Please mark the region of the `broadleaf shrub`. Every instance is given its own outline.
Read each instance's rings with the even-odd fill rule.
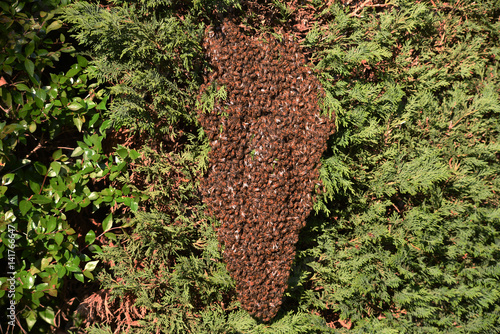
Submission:
[[[102,145],[111,124],[103,119],[103,111],[107,108],[108,92],[100,90],[89,74],[94,70],[88,58],[77,52],[71,42],[65,42],[67,31],[57,13],[60,8],[67,5],[68,1],[2,1],[1,73],[1,102],[2,114],[0,122],[0,171],[2,178],[0,193],[0,258],[12,264],[9,271],[15,271],[15,294],[11,295],[7,272],[3,271],[0,280],[2,285],[0,306],[6,308],[14,300],[16,320],[8,323],[2,316],[2,324],[8,332],[16,333],[23,330],[35,333],[46,333],[64,322],[62,318],[71,316],[67,304],[71,298],[65,298],[69,284],[92,282],[98,263],[92,256],[102,251],[96,239],[102,240],[99,229],[86,229],[78,216],[89,217],[100,209],[124,206],[137,210],[139,198],[135,192],[124,193],[116,184],[109,184],[114,178],[126,175],[128,163],[137,158],[137,153],[129,150],[115,154],[104,152]],[[103,220],[103,233],[110,229],[112,214]],[[13,245],[7,242],[12,234],[15,241]],[[108,179],[106,188],[99,185]]]

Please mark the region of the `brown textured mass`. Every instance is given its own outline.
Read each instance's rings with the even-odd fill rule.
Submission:
[[[204,45],[213,69],[202,88],[201,93],[212,83],[225,87],[228,97],[223,101],[218,101],[211,113],[199,112],[199,119],[210,140],[210,166],[206,177],[200,186],[204,200],[211,214],[220,220],[221,226],[218,231],[219,242],[225,245],[224,256],[229,272],[236,282],[236,288],[241,305],[252,315],[266,322],[274,317],[280,308],[294,258],[299,231],[304,225],[313,203],[312,193],[315,185],[319,185],[318,172],[320,157],[326,148],[326,140],[333,130],[332,122],[320,116],[318,99],[324,94],[319,82],[305,65],[305,59],[298,46],[287,35],[282,43],[271,37],[249,37],[240,32],[236,25],[225,22],[219,33],[208,32]]]

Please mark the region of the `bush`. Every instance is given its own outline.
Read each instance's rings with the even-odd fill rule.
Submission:
[[[12,316],[7,323],[10,332],[18,332],[17,325],[30,332],[45,333],[52,327],[58,326],[70,315],[68,302],[73,296],[66,298],[71,281],[85,282],[94,279],[93,273],[98,263],[92,255],[101,252],[100,247],[94,243],[100,230],[89,229],[87,218],[100,209],[124,205],[136,210],[139,202],[126,187],[118,188],[111,184],[105,188],[98,186],[106,180],[110,181],[126,172],[128,162],[137,157],[137,152],[121,148],[113,155],[103,152],[102,143],[110,124],[101,117],[109,97],[105,91],[99,90],[89,74],[93,68],[86,58],[75,51],[71,43],[65,41],[67,32],[57,12],[67,1],[20,2],[2,1],[1,64],[1,105],[3,112],[0,128],[0,164],[2,183],[0,187],[1,223],[0,258],[7,261],[9,275],[0,277],[2,298],[1,306],[6,308],[14,300],[17,323]],[[111,229],[113,222],[112,212],[103,217],[94,214],[94,219],[101,220],[103,233]],[[15,277],[15,292],[10,288],[9,279]]]
[[[304,44],[316,49],[316,67],[321,71],[324,85],[331,93],[338,112],[339,128],[332,140],[331,150],[325,157],[322,174],[328,190],[315,208],[324,218],[316,246],[308,251],[317,258],[309,264],[315,272],[313,285],[318,291],[310,303],[326,314],[339,314],[340,318],[351,321],[356,331],[385,330],[389,332],[493,332],[499,325],[498,257],[499,253],[498,179],[499,163],[499,82],[497,74],[499,51],[494,42],[498,36],[498,4],[469,4],[452,8],[442,2],[418,3],[401,1],[382,12],[367,10],[357,19],[336,5],[331,7],[332,20],[328,29],[310,31]]]
[[[72,94],[64,108],[70,126],[78,125],[77,116],[89,109],[100,115],[95,122],[82,122],[82,131],[89,131],[86,146],[74,149],[89,161],[87,172],[99,167],[107,174],[106,165],[97,163],[102,157],[119,172],[128,167],[128,174],[116,175],[117,190],[87,190],[111,204],[121,201],[138,210],[127,215],[129,229],[123,229],[98,257],[103,269],[99,276],[103,289],[84,299],[78,312],[85,317],[88,333],[130,332],[201,333],[322,333],[346,331],[388,333],[413,332],[493,332],[500,327],[499,254],[499,112],[499,5],[494,1],[451,5],[440,1],[361,2],[346,7],[336,2],[328,5],[315,1],[303,6],[281,1],[209,2],[114,1],[98,5],[80,1],[64,9],[64,21],[72,26],[76,39],[88,47],[92,60],[86,72],[108,88],[101,96],[105,101],[108,91],[112,100],[105,111]],[[231,15],[251,32],[266,23],[265,29],[284,27],[298,36],[327,93],[326,106],[336,111],[337,131],[330,139],[319,176],[326,187],[299,238],[295,262],[282,310],[270,324],[259,323],[241,309],[214,236],[218,223],[205,214],[197,187],[207,165],[208,142],[196,118],[196,98],[206,66],[200,45],[206,24],[219,25],[222,15]],[[22,177],[4,176],[3,210],[21,224],[19,203],[37,193],[51,202],[33,204],[25,214],[46,217],[50,211],[63,211],[65,201],[57,202],[47,185],[33,163],[19,170],[34,170],[28,176],[45,185],[39,189],[21,182],[25,196],[11,204],[10,187]],[[102,155],[93,160],[106,119],[128,136],[113,159]],[[47,179],[61,158],[53,148],[45,163]],[[3,145],[14,152],[15,131],[2,138]],[[37,145],[31,144],[24,154],[7,153],[17,162]],[[62,163],[59,171],[72,175],[79,173]],[[76,187],[83,201],[86,183]],[[19,122],[25,134],[30,131],[30,121],[24,125]],[[74,101],[83,108],[73,111],[69,107]],[[11,171],[18,167],[5,165],[3,171]],[[67,156],[70,166],[79,162]],[[106,312],[104,305],[110,306],[113,316]],[[135,194],[127,201],[123,194]],[[75,270],[73,276],[86,272]]]

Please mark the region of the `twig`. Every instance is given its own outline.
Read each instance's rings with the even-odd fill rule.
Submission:
[[[371,4],[369,5],[367,4],[373,0],[367,0],[363,3],[352,12],[349,16],[352,17],[352,16],[361,17],[356,13],[358,12],[365,7],[386,7],[392,5],[388,3],[382,4]]]
[[[367,4],[371,2],[373,0],[367,0],[364,2],[352,12],[349,16],[357,16],[357,12],[364,8]]]

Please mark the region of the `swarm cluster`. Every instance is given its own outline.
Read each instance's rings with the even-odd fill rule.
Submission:
[[[239,299],[243,307],[254,316],[266,322],[275,316],[282,302],[282,296],[286,288],[299,234],[312,207],[314,187],[319,186],[318,173],[320,157],[326,148],[326,140],[333,130],[332,122],[320,116],[318,100],[323,94],[320,84],[305,65],[305,59],[297,45],[288,36],[281,42],[268,36],[250,37],[242,33],[237,26],[226,22],[217,33],[209,32],[204,44],[213,71],[207,77],[201,92],[214,82],[226,89],[228,98],[217,102],[213,110],[207,113],[200,111],[199,118],[209,138],[211,146],[209,170],[201,185],[202,194],[211,214],[222,222],[218,234],[219,241],[225,245],[224,258],[230,273],[235,280]]]

